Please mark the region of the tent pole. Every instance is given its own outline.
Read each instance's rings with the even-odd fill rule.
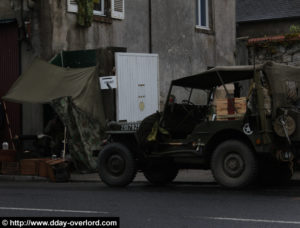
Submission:
[[[61,66],[64,67],[63,55],[63,51],[62,50],[60,54],[61,56]]]
[[[65,159],[66,150],[67,136],[67,128],[65,125],[64,130],[64,147],[62,157],[62,159]]]
[[[6,103],[7,102],[3,101],[3,106],[6,118],[6,121],[8,128],[10,139],[12,144],[13,150],[15,150],[15,146],[13,140],[11,128],[10,123],[7,112]]]

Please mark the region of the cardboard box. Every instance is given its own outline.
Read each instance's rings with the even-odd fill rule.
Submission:
[[[216,88],[215,95],[214,94],[215,99],[225,99],[227,95],[225,90],[223,86],[220,86]],[[225,85],[229,94],[233,96],[234,92],[234,84],[227,84]]]

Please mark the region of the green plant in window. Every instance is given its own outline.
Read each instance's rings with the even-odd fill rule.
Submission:
[[[91,26],[93,19],[93,15],[94,1],[96,0],[76,0],[78,5],[77,23],[81,26],[87,27]]]

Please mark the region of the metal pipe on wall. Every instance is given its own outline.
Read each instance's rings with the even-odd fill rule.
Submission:
[[[149,0],[149,53],[152,53],[152,2],[153,1]]]

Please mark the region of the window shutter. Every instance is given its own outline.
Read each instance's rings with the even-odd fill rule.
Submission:
[[[125,6],[124,1],[126,0],[111,0],[111,17],[113,18],[120,19],[124,19],[125,17]]]
[[[67,0],[67,5],[68,3],[67,7],[67,11],[70,12],[78,12],[78,6],[76,0]]]

